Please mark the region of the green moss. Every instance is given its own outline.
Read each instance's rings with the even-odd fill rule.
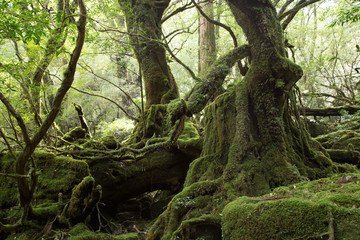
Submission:
[[[186,141],[193,139],[198,139],[200,137],[198,132],[194,125],[190,122],[185,122],[183,131],[179,137],[179,140]]]
[[[235,239],[286,239],[303,238],[307,239],[312,237],[319,236],[328,232],[330,218],[329,214],[330,206],[323,204],[316,204],[295,198],[272,201],[263,201],[256,203],[247,202],[247,198],[240,198],[226,206],[223,212],[223,237],[230,240]]]
[[[159,104],[155,105],[152,105],[149,109],[146,116],[145,125],[145,133],[146,133],[145,137],[149,138],[153,136],[154,134],[157,135],[161,135],[161,133],[165,130],[167,130],[163,128],[165,127],[164,122],[164,114],[166,113],[167,105],[165,104]]]
[[[37,204],[41,204],[43,202],[50,202],[58,200],[58,195],[61,191],[65,199],[70,197],[73,186],[79,183],[86,176],[90,174],[88,165],[85,161],[75,160],[69,157],[62,156],[58,157],[53,153],[46,151],[35,151],[32,157],[33,157],[37,165],[38,183],[35,193],[34,200]],[[18,193],[16,181],[12,178],[8,177],[0,176],[1,183],[0,188],[0,207],[8,207],[15,206],[18,201]],[[10,155],[3,155],[0,159],[0,172],[3,172],[11,174],[15,174],[15,162]]]
[[[11,206],[15,206],[18,202],[18,193],[16,181],[14,178],[4,176],[0,176],[0,208],[10,207]],[[5,154],[1,156],[0,157],[0,172],[3,173],[14,174],[15,172],[15,159],[12,158],[11,154]]]
[[[43,218],[48,219],[53,218],[59,214],[62,206],[61,205],[60,207],[58,203],[55,203],[51,204],[44,204],[37,206],[33,208],[33,215],[37,218]]]
[[[99,185],[95,187],[95,181],[93,177],[87,176],[76,186],[73,189],[71,198],[67,209],[66,210],[66,216],[73,222],[77,223],[85,220],[87,216],[91,213],[94,207],[98,202],[101,198],[102,190],[101,186]]]
[[[309,181],[281,187],[274,189],[274,191],[261,197],[241,197],[230,203],[224,208],[222,223],[224,239],[318,239],[322,239],[321,236],[328,238],[333,233],[336,239],[357,239],[360,233],[360,173],[353,173],[351,174],[339,175],[314,181]]]
[[[96,141],[93,139],[88,140],[90,141],[85,142],[83,146],[86,148],[101,150],[106,150],[106,148],[100,141]]]
[[[120,144],[114,136],[105,136],[101,138],[100,137],[99,142],[102,144],[108,149],[116,149],[120,147],[121,146]]]
[[[61,192],[64,196],[65,199],[70,197],[73,186],[81,182],[83,178],[90,174],[88,165],[85,161],[72,159],[73,158],[61,156],[57,157],[53,154],[43,151],[36,151],[33,155],[37,165],[37,169],[39,174],[37,190],[35,194],[35,199],[39,199],[58,200],[58,194]]]
[[[220,184],[220,179],[213,181],[208,181],[198,182],[184,188],[183,191],[178,194],[172,199],[167,208],[165,212],[161,214],[156,222],[165,224],[164,229],[160,228],[156,228],[157,224],[149,231],[149,235],[148,239],[156,239],[157,236],[162,236],[161,240],[162,239],[176,239],[175,231],[177,230],[184,219],[185,213],[187,219],[197,218],[213,211],[215,205],[211,196],[213,194],[217,191]]]
[[[87,137],[86,136],[86,130],[80,127],[76,127],[70,131],[63,136],[63,139],[70,142],[73,142],[79,139]]]

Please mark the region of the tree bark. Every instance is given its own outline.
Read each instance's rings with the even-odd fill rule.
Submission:
[[[79,119],[81,124],[81,128],[85,129],[86,133],[89,137],[91,137],[91,133],[85,117],[84,116],[83,110],[81,106],[81,105],[76,104],[74,103],[75,110],[77,111]]]
[[[316,142],[311,140],[296,112],[295,98],[292,88],[302,75],[302,69],[287,58],[284,40],[283,30],[271,1],[267,0],[228,0],[228,4],[237,22],[241,27],[247,38],[250,51],[251,63],[245,77],[231,90],[215,99],[213,103],[207,107],[205,115],[205,138],[201,157],[191,162],[185,182],[183,191],[174,198],[149,232],[148,239],[187,239],[192,228],[192,222],[201,217],[204,224],[211,224],[215,222],[221,227],[221,217],[223,206],[241,195],[256,196],[269,192],[276,187],[293,183],[305,179],[312,179],[322,177],[334,172],[336,168],[326,154],[325,150]],[[187,103],[188,112],[197,111],[196,102],[202,102],[202,95],[192,94]],[[208,82],[204,82],[204,87],[197,87],[206,91],[212,85]],[[220,72],[224,66],[220,64],[215,72]],[[202,235],[192,235],[191,238],[202,237]],[[231,239],[231,236],[222,236],[226,239]],[[290,115],[295,112],[295,119]]]
[[[102,186],[103,192],[102,200],[107,206],[107,207],[116,205],[129,199],[140,195],[146,192],[149,192],[157,190],[170,190],[174,192],[178,191],[181,187],[187,172],[189,164],[194,157],[175,149],[159,149],[161,150],[146,155],[129,166],[125,166],[117,161],[111,160],[104,160],[94,163],[89,163],[92,176],[95,178],[96,182]]]
[[[206,18],[200,15],[199,22],[199,78],[205,78],[210,67],[214,62],[216,58],[216,52],[215,31],[214,24],[210,23]],[[210,1],[199,4],[202,8],[203,12],[211,19],[215,18],[214,17],[213,0],[208,0]]]
[[[168,65],[165,49],[161,43],[162,34],[161,25],[161,19],[165,9],[169,4],[171,0],[159,1],[152,0],[148,1],[142,0],[137,1],[125,0],[118,0],[126,15],[126,20],[130,41],[133,48],[141,70],[145,86],[146,100],[145,108],[148,109],[155,104],[162,104],[167,103],[179,96],[177,85]]]

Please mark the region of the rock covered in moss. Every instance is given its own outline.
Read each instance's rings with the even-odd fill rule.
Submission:
[[[74,158],[63,156],[55,156],[54,154],[44,151],[36,151],[34,155],[35,163],[36,161],[39,174],[39,182],[36,193],[36,198],[45,199],[58,200],[58,194],[62,193],[64,198],[70,198],[71,192],[73,187],[81,182],[83,178],[90,175],[89,166],[85,161],[73,159]]]
[[[85,161],[77,160],[64,156],[57,156],[51,152],[38,150],[34,152],[33,157],[37,165],[38,181],[37,189],[35,193],[35,198],[38,204],[42,203],[44,201],[57,201],[59,192],[63,195],[64,199],[69,199],[71,195],[71,191],[74,186],[82,181],[82,179],[90,174],[89,167]],[[13,178],[2,176],[0,176],[0,208],[4,208],[14,206],[18,203],[18,192],[16,182]],[[12,174],[15,173],[15,161],[10,154],[6,154],[0,157],[0,172]]]
[[[80,127],[75,127],[63,136],[63,139],[67,141],[72,142],[77,141],[75,140],[86,138],[86,130]]]
[[[90,231],[88,227],[83,223],[79,223],[68,233],[69,237],[68,239],[71,240],[136,240],[141,239],[139,234],[137,233],[131,233],[118,235],[114,235]]]
[[[357,239],[360,235],[360,174],[346,175],[312,181],[275,189],[272,193],[261,197],[249,198],[251,197],[241,197],[230,203],[224,208],[222,222],[224,239],[232,240],[251,239],[351,239]]]
[[[119,142],[114,136],[110,135],[109,136],[105,136],[99,139],[99,142],[103,144],[107,149],[116,149],[120,147],[120,143]]]
[[[331,130],[331,128],[327,125],[323,123],[319,122],[315,122],[313,121],[307,120],[308,131],[312,137],[317,137],[317,136],[326,134],[330,132]]]

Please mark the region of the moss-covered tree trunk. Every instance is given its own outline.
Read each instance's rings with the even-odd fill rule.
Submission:
[[[166,55],[165,49],[161,43],[162,39],[161,19],[164,11],[170,2],[170,0],[160,1],[151,0],[149,1],[141,0],[137,1],[129,0],[119,0],[120,5],[121,5],[126,16],[126,22],[131,44],[134,50],[142,72],[145,87],[146,101],[146,109],[155,104],[167,103],[171,100],[178,97],[178,91],[176,83],[168,65]]]
[[[274,7],[269,0],[228,0],[229,5],[238,23],[242,28],[248,40],[251,56],[251,65],[244,79],[232,90],[220,96],[207,108],[205,118],[206,122],[205,131],[205,137],[202,156],[192,162],[185,183],[185,188],[170,203],[166,211],[161,215],[148,234],[148,239],[194,239],[201,237],[208,239],[221,239],[221,233],[224,223],[221,217],[224,206],[229,202],[242,195],[257,196],[270,192],[275,187],[292,183],[308,178],[312,179],[324,176],[337,170],[317,142],[312,141],[291,107],[294,100],[292,88],[302,75],[302,71],[300,67],[289,60],[285,50],[283,32]],[[232,236],[223,236],[228,240]],[[211,230],[211,238],[207,233]],[[186,105],[191,106],[192,102]]]

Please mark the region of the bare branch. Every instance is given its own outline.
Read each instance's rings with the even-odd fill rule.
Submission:
[[[286,12],[287,7],[293,2],[295,1],[293,0],[287,0],[283,6],[281,8],[278,14],[278,16],[284,13],[285,10]]]
[[[299,11],[303,8],[316,2],[321,1],[319,0],[310,0],[308,1],[302,0],[298,3],[297,3],[295,7],[283,13],[279,14],[278,18],[281,20],[287,17],[282,24],[282,28],[285,29]]]
[[[70,87],[73,89],[81,93],[91,96],[99,97],[111,102],[114,104],[126,114],[126,116],[127,116],[131,119],[137,121],[139,121],[139,119],[130,115],[126,110],[113,100],[104,96],[92,93],[87,92],[82,90],[80,90],[74,87]]]
[[[88,64],[84,63],[87,66],[85,67],[79,63],[80,68],[81,67],[98,78],[99,78],[110,84],[118,89],[124,94],[128,97],[128,98],[134,105],[139,111],[139,113],[141,113],[141,109],[135,102],[129,94],[117,85],[105,78],[100,76],[93,71],[93,70]]]
[[[15,178],[29,178],[29,176],[27,175],[23,175],[15,174],[1,173],[0,171],[0,176]]]
[[[169,53],[173,59],[186,69],[194,80],[198,82],[202,80],[198,77],[196,75],[191,69],[190,67],[185,64],[178,58],[176,56],[171,50],[166,40],[164,38],[164,42],[166,43],[158,42],[161,44],[163,44],[166,49]]]
[[[280,1],[281,0],[274,0],[273,4],[275,8],[277,6]]]
[[[191,3],[188,3],[183,6],[178,8],[166,16],[161,19],[161,23],[163,23],[167,20],[175,15],[188,9],[190,9],[194,7],[195,6],[191,6]]]

